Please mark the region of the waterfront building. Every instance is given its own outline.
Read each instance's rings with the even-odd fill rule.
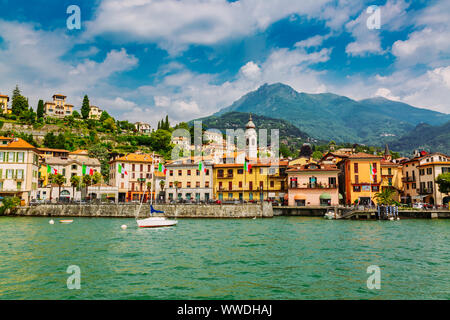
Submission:
[[[360,152],[358,153],[346,155],[342,153],[338,155],[342,160],[338,163],[338,167],[340,170],[339,180],[340,192],[344,195],[345,203],[349,205],[356,203],[366,205],[370,204],[371,199],[373,203],[377,203],[374,195],[380,191],[381,179],[380,171],[382,156],[374,155]]]
[[[202,201],[207,202],[213,198],[213,162],[210,157],[201,159],[199,156],[197,160],[192,156],[191,158],[183,158],[172,161],[166,165],[166,177],[165,190],[166,200],[171,201],[175,200],[178,201],[184,200],[189,202],[193,201],[198,202]],[[202,161],[202,170],[199,170],[199,162]]]
[[[153,184],[153,190],[152,195],[153,199],[158,198],[154,196],[160,194],[161,189],[161,185],[160,181],[165,180],[165,174],[158,171],[158,164],[160,161],[160,157],[155,156],[153,160],[152,155],[146,154],[131,153],[126,155],[114,158],[110,162],[110,184],[118,188],[118,196],[119,202],[141,201],[142,198],[144,202],[150,201],[150,190],[148,186],[149,182]],[[153,168],[152,167],[152,159],[153,161]],[[155,174],[152,176],[152,171]]]
[[[142,122],[137,122],[134,124],[136,131],[142,134],[147,134],[151,133],[151,128],[150,124],[149,124]]]
[[[73,105],[67,104],[66,101],[67,96],[59,94],[55,94],[52,98],[53,98],[53,102],[45,102],[44,107],[44,112],[45,116],[49,117],[62,118],[72,115],[73,109]]]
[[[381,191],[387,189],[391,189],[395,191],[393,196],[393,200],[400,202],[403,191],[403,176],[402,165],[397,159],[393,160],[391,155],[387,144],[386,145],[383,159],[380,162],[381,170],[380,168],[381,178]]]
[[[11,112],[11,111],[8,107],[9,97],[6,95],[1,95],[0,93],[0,113],[3,114],[10,114]]]
[[[39,161],[38,152],[36,148],[27,142],[20,138],[0,137],[0,197],[15,196],[20,198],[22,204],[28,204],[31,199],[35,198],[38,184],[38,177]]]
[[[270,163],[264,163],[260,161],[251,163],[251,168],[247,171],[245,168],[245,163],[231,163],[215,164],[213,167],[214,199],[221,200],[236,201],[234,200],[247,201],[276,200],[282,202],[287,192],[287,177],[286,172],[288,165],[288,161],[284,160],[274,164],[272,168]]]
[[[438,175],[442,173],[450,172],[450,157],[441,153],[421,154],[417,152],[411,160],[403,162],[403,180],[405,185],[404,190],[404,202],[409,203],[423,202],[435,205],[442,205],[448,203],[450,199],[448,195],[440,193],[438,187],[435,181]]]
[[[49,186],[51,182],[49,180],[48,165],[51,169],[55,169],[57,174],[61,174],[67,179],[61,190],[61,194],[54,197],[52,191],[52,199],[63,197],[69,197],[73,199],[76,198],[76,193],[75,195],[70,181],[71,177],[76,175],[77,176],[82,177],[83,173],[83,165],[93,169],[93,172],[101,172],[101,165],[98,159],[89,157],[85,150],[79,150],[72,152],[61,149],[39,148],[46,153],[41,155],[41,158],[39,172],[39,188],[45,188]]]
[[[99,120],[103,111],[99,108],[99,107],[91,105],[89,108],[89,113],[88,118],[91,119],[95,120]]]
[[[335,206],[339,204],[339,200],[343,200],[343,196],[339,193],[338,184],[338,175],[340,171],[335,165],[319,163],[310,163],[308,164],[291,166],[286,171],[288,178],[288,206]]]

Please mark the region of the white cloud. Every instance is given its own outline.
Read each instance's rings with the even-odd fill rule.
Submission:
[[[252,61],[248,62],[248,63],[241,67],[240,71],[244,76],[253,79],[258,79],[261,73],[260,67],[257,64]]]
[[[400,101],[400,99],[398,96],[394,96],[390,90],[386,88],[380,88],[376,91],[375,96],[380,96],[385,98],[388,99],[396,101]]]
[[[262,1],[258,0],[242,0],[234,2],[224,0],[137,0],[131,1],[113,0],[105,0],[99,6],[94,20],[87,23],[87,37],[109,34],[116,35],[115,40],[122,42],[132,41],[145,42],[157,42],[163,48],[175,53],[186,48],[190,44],[210,45],[226,40],[251,34],[259,30],[263,30],[275,21],[293,14],[312,16],[318,16],[321,12],[323,5],[333,1],[327,0],[305,0],[301,1],[283,0]]]

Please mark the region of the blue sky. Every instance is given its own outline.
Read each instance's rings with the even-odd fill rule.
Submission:
[[[34,107],[39,99],[50,100],[53,93],[64,93],[69,102],[80,108],[83,95],[88,93],[91,102],[118,118],[133,121],[147,121],[153,125],[167,113],[173,123],[211,114],[265,83],[283,82],[297,90],[310,93],[332,92],[358,99],[379,96],[450,114],[450,1],[408,1],[404,0],[362,1],[336,0],[242,0],[236,1],[214,0],[142,0],[50,1],[0,0],[0,93],[9,95],[17,83]],[[66,26],[68,5],[78,5],[81,10],[81,30],[68,30]],[[380,9],[381,29],[369,29],[366,22],[370,15],[366,9],[375,4]]]

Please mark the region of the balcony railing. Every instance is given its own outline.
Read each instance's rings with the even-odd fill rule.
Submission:
[[[414,182],[416,181],[415,176],[409,176],[407,177],[403,177],[402,180],[404,182]]]
[[[419,190],[418,188],[418,193],[421,194],[432,194],[433,192],[433,188],[420,188]]]
[[[298,184],[292,183],[288,186],[292,189],[333,189],[337,188],[337,184],[321,184],[317,183],[313,184],[312,183],[304,184]]]

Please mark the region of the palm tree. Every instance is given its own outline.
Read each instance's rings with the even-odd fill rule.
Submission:
[[[90,175],[84,175],[82,178],[82,183],[83,185],[86,189],[86,195],[87,193],[89,184],[90,185],[92,181],[92,179]]]
[[[395,192],[396,191],[392,188],[385,188],[380,192],[375,194],[374,196],[377,201],[378,204],[383,205],[390,205],[394,204],[395,200],[394,202],[393,198],[392,198]]]
[[[53,177],[53,182],[57,184],[58,186],[58,202],[60,199],[61,192],[61,188],[66,182],[66,178],[65,176],[61,174],[58,174]]]
[[[78,189],[80,187],[81,181],[80,177],[76,175],[75,175],[70,178],[70,182],[73,188],[73,201],[75,197],[75,188]]]
[[[178,198],[178,191],[179,183],[181,182],[177,181],[174,181],[174,185],[176,190],[175,199],[176,201]]]

